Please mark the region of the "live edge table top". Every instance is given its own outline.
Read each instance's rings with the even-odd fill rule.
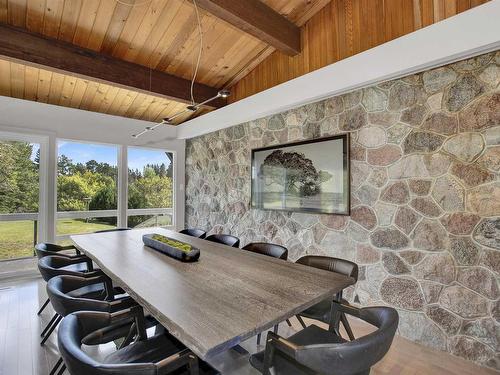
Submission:
[[[79,235],[71,237],[76,246],[94,261],[110,277],[126,290],[136,301],[142,305],[171,333],[202,359],[207,359],[234,346],[258,333],[266,330],[322,300],[332,298],[337,292],[354,283],[353,279],[338,274],[261,255],[196,238],[160,228],[149,228],[126,231]],[[144,246],[141,236],[148,233],[158,233],[190,244],[201,251],[200,260],[194,263],[184,263]]]

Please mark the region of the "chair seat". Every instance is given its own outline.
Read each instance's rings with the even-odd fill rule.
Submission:
[[[331,306],[332,302],[331,300],[323,300],[317,304],[305,310],[298,314],[299,315],[308,318],[316,320],[321,321],[328,324],[330,321]],[[349,305],[348,301],[342,299],[342,304]]]
[[[61,270],[66,270],[76,272],[81,272],[83,273],[88,271],[87,264],[88,263],[83,262],[81,263],[74,264],[59,268]]]
[[[98,283],[96,284],[92,284],[72,291],[67,293],[70,296],[76,298],[84,298],[102,300],[106,299],[105,287],[103,283]],[[115,295],[120,295],[124,294],[123,288],[115,287],[114,290]]]
[[[315,325],[311,325],[286,339],[299,346],[305,345],[318,344],[341,343],[347,342],[345,340],[333,333],[323,329]],[[292,363],[287,360],[285,356],[278,354],[276,356],[274,369],[276,374],[283,375],[307,375],[314,374],[312,371],[304,366],[299,368],[297,363]],[[250,361],[251,365],[262,373],[263,369],[264,355],[265,351],[261,351],[251,356]]]

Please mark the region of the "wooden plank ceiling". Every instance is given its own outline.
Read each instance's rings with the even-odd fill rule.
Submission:
[[[0,0],[0,22],[67,42],[186,79],[191,79],[198,52],[198,33],[195,13],[191,0]],[[0,60],[0,95],[13,97],[145,120],[158,121],[185,108],[186,104],[131,90],[34,67],[17,62]],[[267,44],[219,19],[204,10],[200,10],[204,41],[204,51],[196,82],[221,89],[232,82],[269,48]],[[325,5],[328,0],[263,0],[267,5],[300,26]],[[199,115],[211,109],[202,107],[195,115]]]
[[[301,28],[302,52],[292,57],[201,9],[201,20],[204,38],[204,52],[196,82],[217,88],[231,87],[230,103],[368,49],[486,2],[484,0],[260,0]],[[191,79],[198,52],[198,37],[196,17],[191,0],[0,0],[0,22],[21,28],[186,79]],[[0,95],[9,96],[64,106],[146,120],[158,121],[185,108],[186,104],[132,90],[5,60],[0,60]],[[201,108],[194,116],[207,112],[211,108]],[[187,115],[178,122],[188,119]]]

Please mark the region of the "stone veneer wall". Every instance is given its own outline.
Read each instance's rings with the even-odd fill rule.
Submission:
[[[229,233],[240,237],[243,245],[252,241],[266,241],[286,245],[292,262],[306,254],[322,254],[353,260],[361,266],[358,284],[349,290],[349,297],[364,306],[378,304],[395,306],[400,314],[399,333],[413,340],[499,370],[500,309],[499,290],[500,253],[500,51],[468,60],[356,91],[189,140],[187,144],[186,165],[186,225],[217,233]],[[350,217],[255,210],[250,209],[250,149],[259,147],[343,133],[351,132],[352,212]]]

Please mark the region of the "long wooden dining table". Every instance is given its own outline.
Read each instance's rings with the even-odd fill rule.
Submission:
[[[332,299],[336,293],[354,283],[353,279],[342,275],[238,249],[160,228],[149,228],[133,230],[70,236],[75,246],[93,260],[105,274],[117,283],[160,322],[169,332],[204,360],[238,345],[243,341],[280,323],[309,307],[325,299]],[[143,245],[142,236],[151,233],[158,233],[187,243],[201,250],[200,260],[193,263],[183,263]]]

